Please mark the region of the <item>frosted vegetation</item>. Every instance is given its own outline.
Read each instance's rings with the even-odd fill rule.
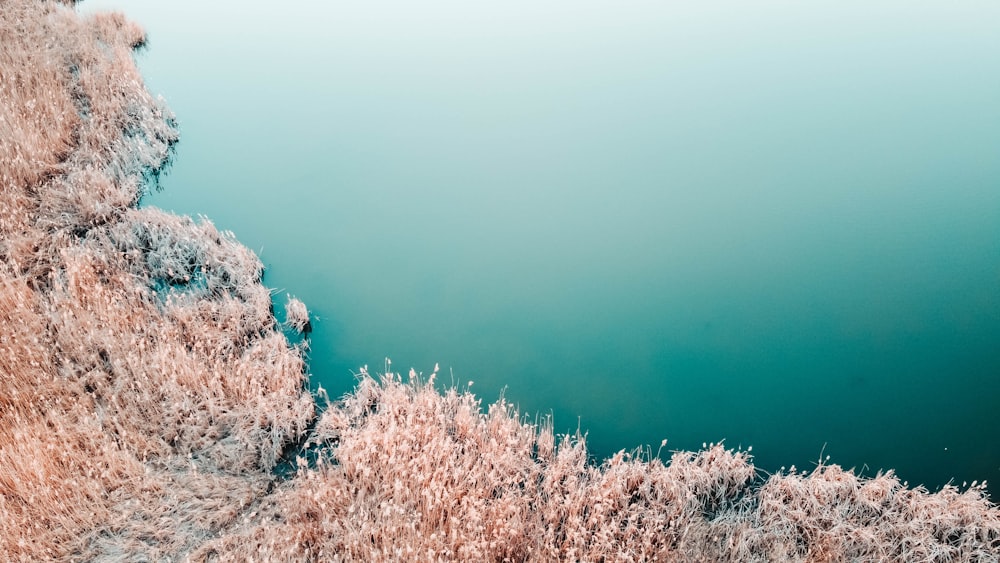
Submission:
[[[768,476],[754,469],[750,453],[712,445],[699,452],[676,452],[666,464],[650,451],[620,452],[598,466],[588,459],[584,436],[556,436],[547,422],[524,416],[503,400],[485,407],[466,389],[438,390],[430,377],[361,374],[355,392],[331,404],[308,393],[302,347],[290,344],[281,330],[308,330],[309,313],[298,299],[287,302],[285,327],[276,323],[258,257],[210,224],[135,206],[166,161],[179,135],[169,110],[146,92],[131,55],[144,42],[143,31],[116,14],[80,18],[72,7],[43,0],[5,0],[0,7],[0,331],[0,560],[623,560],[996,560],[1000,551],[1000,511],[986,499],[984,484],[930,491],[908,488],[890,473],[863,480],[833,464]]]

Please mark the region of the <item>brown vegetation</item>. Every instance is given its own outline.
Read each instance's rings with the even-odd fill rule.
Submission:
[[[316,467],[300,466],[299,473],[261,503],[250,520],[195,552],[196,558],[289,560],[646,561],[767,561],[804,560],[954,561],[995,560],[1000,546],[1000,513],[984,499],[981,486],[962,493],[950,486],[937,493],[906,489],[891,473],[864,480],[835,466],[819,466],[809,473],[774,474],[761,484],[747,454],[713,445],[700,452],[675,452],[667,465],[647,452],[618,453],[598,467],[589,463],[582,436],[554,436],[550,424],[528,424],[503,399],[483,411],[473,394],[452,389],[442,393],[412,374],[408,383],[390,375],[378,381],[363,374],[356,391],[321,416],[312,439],[329,448]]]
[[[305,332],[307,333],[311,331],[311,324],[307,307],[302,301],[296,298],[289,296],[285,306],[286,314],[286,325],[298,332]]]
[[[143,42],[142,31],[117,14],[80,19],[72,9],[50,2],[5,1],[0,6],[0,207],[0,492],[0,559],[28,560],[148,557],[176,557],[226,525],[273,480],[269,472],[287,443],[296,439],[314,415],[312,398],[303,390],[303,359],[274,328],[269,292],[260,284],[261,264],[252,253],[204,221],[201,225],[151,209],[134,209],[143,188],[166,160],[177,133],[169,112],[146,92],[132,59],[132,49]]]
[[[135,209],[139,197],[166,160],[178,134],[168,110],[146,92],[132,60],[132,49],[144,42],[142,31],[117,14],[80,19],[70,6],[39,0],[0,0],[0,355],[0,560],[622,560],[885,560],[996,561],[1000,552],[1000,513],[977,484],[964,492],[949,486],[936,493],[904,487],[891,473],[864,480],[833,465],[760,479],[748,454],[714,445],[699,452],[676,452],[666,465],[648,452],[620,453],[598,466],[589,463],[583,436],[555,436],[550,424],[528,422],[503,399],[484,409],[470,392],[436,390],[431,382],[361,374],[355,391],[316,416],[313,397],[306,391],[302,352],[285,339],[271,312],[271,293],[260,284],[261,262],[227,232],[153,209]],[[286,324],[302,331],[310,321],[304,303],[289,300]],[[274,468],[305,441],[294,474],[282,478]]]

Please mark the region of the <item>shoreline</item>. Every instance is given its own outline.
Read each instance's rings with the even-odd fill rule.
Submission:
[[[834,464],[760,477],[749,452],[712,445],[698,452],[676,452],[667,465],[640,452],[620,452],[597,466],[588,460],[585,437],[555,434],[547,423],[530,424],[505,400],[486,406],[466,389],[435,390],[432,379],[362,373],[355,391],[317,413],[317,398],[309,393],[302,348],[289,343],[272,312],[271,293],[261,284],[262,265],[254,253],[214,226],[136,204],[165,163],[180,135],[169,109],[145,90],[132,55],[146,41],[142,30],[119,13],[81,17],[73,7],[50,1],[12,0],[0,14],[0,33],[6,52],[0,58],[0,131],[5,141],[0,148],[0,372],[0,553],[14,560],[173,559],[212,560],[394,559],[529,560],[686,560],[991,558],[1000,550],[1000,509],[988,499],[985,483],[933,492],[908,488],[890,472],[862,479]],[[290,331],[308,329],[309,313],[298,300],[289,303]],[[283,478],[274,469],[299,443],[311,448]]]

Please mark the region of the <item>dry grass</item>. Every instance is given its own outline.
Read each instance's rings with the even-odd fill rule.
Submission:
[[[285,323],[294,330],[301,333],[306,333],[311,332],[311,324],[308,310],[305,304],[300,300],[289,295],[285,306],[286,318]]]
[[[0,4],[0,190],[0,369],[0,560],[175,558],[227,524],[274,481],[270,472],[286,445],[296,441],[314,415],[312,398],[304,391],[303,360],[275,329],[269,293],[260,283],[261,265],[256,256],[207,222],[198,223],[134,205],[152,177],[165,163],[177,135],[170,113],[146,92],[132,59],[132,50],[144,40],[141,30],[117,14],[82,19],[70,8],[51,2],[6,1]]]
[[[589,463],[583,437],[553,435],[550,425],[527,422],[503,399],[483,410],[473,394],[450,389],[442,393],[412,375],[408,383],[393,375],[377,380],[363,373],[356,390],[323,413],[312,437],[325,451],[316,467],[300,466],[299,472],[224,536],[205,543],[192,555],[198,560],[525,561],[995,561],[1000,550],[1000,515],[979,485],[961,493],[950,486],[937,493],[907,489],[891,473],[864,480],[834,465],[821,465],[809,473],[776,474],[761,482],[747,453],[712,445],[700,452],[675,452],[667,465],[643,451],[618,453],[599,467]]]
[[[598,467],[589,462],[583,436],[554,436],[550,424],[527,421],[505,400],[485,407],[468,391],[440,390],[416,377],[361,375],[357,389],[316,417],[313,397],[306,392],[301,349],[288,343],[274,319],[270,292],[260,284],[262,265],[255,255],[206,220],[198,222],[134,205],[165,162],[178,135],[169,111],[147,93],[132,61],[132,50],[145,41],[141,30],[117,14],[82,19],[67,5],[39,0],[1,0],[0,5],[0,349],[0,560],[539,560],[784,560],[997,561],[1000,550],[1000,511],[986,499],[984,485],[932,492],[904,487],[891,473],[864,480],[833,465],[759,479],[748,454],[714,445],[700,452],[676,452],[667,464],[644,452],[620,453]],[[271,469],[301,441],[312,445],[293,476],[282,479]],[[310,316],[301,300],[288,300],[286,326],[307,331]]]

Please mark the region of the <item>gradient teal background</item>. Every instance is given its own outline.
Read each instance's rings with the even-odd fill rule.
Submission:
[[[338,395],[349,390],[360,365],[429,372],[439,361],[445,382],[467,383],[489,401],[502,391],[526,413],[553,413],[557,430],[585,430],[596,457],[668,438],[668,449],[695,448],[711,440],[749,447],[766,471],[793,464],[807,469],[821,454],[846,467],[895,468],[902,478],[935,489],[947,481],[1000,478],[1000,16],[998,2],[544,2],[230,2],[87,0],[81,10],[118,7],[149,30],[149,49],[138,58],[151,90],[163,94],[180,119],[182,140],[163,191],[144,202],[186,214],[204,214],[258,251],[268,268],[264,283],[303,298],[316,316],[310,364],[313,380]]]

